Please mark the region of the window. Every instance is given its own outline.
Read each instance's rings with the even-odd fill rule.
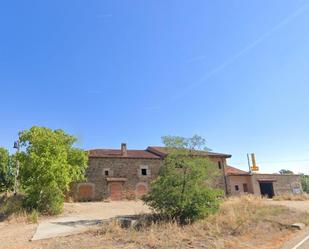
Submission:
[[[221,169],[222,169],[222,166],[221,161],[218,161],[218,168]]]
[[[103,168],[102,171],[102,175],[105,177],[112,177],[113,175],[113,171],[109,168]]]
[[[248,191],[248,187],[247,183],[244,183],[243,185],[243,189],[246,194]]]
[[[147,176],[147,169],[146,168],[142,168],[141,171],[141,175],[143,176]]]
[[[239,186],[237,185],[235,185],[235,190],[238,191],[239,191]]]
[[[151,173],[151,171],[148,166],[149,165],[140,165],[137,171],[138,176],[143,178],[148,177],[150,177]]]

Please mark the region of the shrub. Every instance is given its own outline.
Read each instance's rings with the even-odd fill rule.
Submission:
[[[301,178],[301,182],[303,191],[309,194],[309,175],[302,175]]]
[[[9,155],[9,153],[7,149],[0,147],[0,193],[12,190],[14,181],[13,170],[13,164],[14,160],[13,159],[14,157]]]
[[[28,222],[33,223],[38,223],[39,213],[37,210],[33,209],[27,216],[28,220]]]
[[[215,212],[219,206],[219,200],[223,193],[222,189],[213,189],[210,187],[217,178],[220,173],[214,165],[207,158],[197,155],[197,151],[191,149],[191,144],[189,139],[185,139],[186,145],[181,145],[177,148],[169,148],[169,155],[165,158],[163,166],[156,180],[152,181],[150,193],[143,197],[144,202],[157,212],[176,220],[182,224],[189,223]],[[181,140],[177,136],[177,145]],[[169,143],[171,139],[169,136]]]
[[[13,214],[18,214],[24,212],[22,205],[22,202],[24,197],[20,195],[13,196],[6,195],[2,195],[4,196],[0,197],[0,222],[4,220]]]

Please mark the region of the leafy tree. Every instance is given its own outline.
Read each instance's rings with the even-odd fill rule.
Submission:
[[[278,172],[282,175],[290,175],[294,174],[294,172],[290,170],[286,169],[283,169]]]
[[[83,180],[84,174],[87,164],[87,154],[82,150],[72,147],[76,141],[75,137],[65,133],[63,130],[54,130],[43,127],[34,126],[31,129],[22,131],[19,136],[19,140],[22,151],[18,156],[21,163],[20,174],[21,186],[26,194],[24,205],[29,209],[37,209],[41,212],[47,212],[53,214],[59,213],[62,208],[65,194],[68,192],[70,183]]]
[[[14,179],[13,172],[13,159],[9,154],[8,150],[4,148],[0,147],[0,192],[3,192],[7,191],[12,190],[13,186]]]
[[[219,201],[224,192],[220,189],[215,189],[211,188],[218,177],[220,173],[216,166],[205,157],[203,157],[205,151],[197,151],[196,148],[201,148],[206,141],[200,137],[196,136],[189,138],[167,136],[162,138],[163,142],[168,148],[168,155],[165,159],[159,175],[152,183],[150,192],[142,200],[156,211],[171,218],[175,219],[181,223],[187,223],[206,216],[218,209]]]
[[[309,194],[309,175],[306,175],[302,174],[301,177],[301,182],[303,191]]]

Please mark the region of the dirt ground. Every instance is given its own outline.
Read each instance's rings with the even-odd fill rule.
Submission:
[[[145,248],[142,244],[138,247],[136,243],[132,243],[135,239],[134,237],[130,238],[130,236],[122,237],[123,238],[115,236],[108,238],[103,234],[98,234],[91,232],[65,237],[35,241],[30,241],[37,228],[37,224],[30,224],[20,219],[13,218],[8,221],[0,222],[0,249],[53,249],[64,248],[68,249],[100,248],[104,249],[117,248],[124,248],[128,249],[132,248]],[[103,219],[112,215],[117,215],[121,214],[125,215],[126,211],[132,213],[138,214],[142,213],[149,212],[148,206],[144,206],[142,202],[129,201],[122,201],[118,202],[100,202],[78,203],[65,203],[64,211],[59,217],[80,216],[92,218],[97,218],[99,217]],[[309,211],[309,201],[267,201],[268,204],[283,205],[302,211]],[[290,239],[295,235],[288,231],[280,235],[282,241],[273,241],[277,244]],[[181,244],[185,246],[182,248],[196,248],[191,241],[186,241],[186,237]],[[156,236],[152,238],[150,234],[144,233],[145,240],[158,240]],[[279,248],[274,245],[268,244],[266,247],[258,247],[261,248]],[[41,217],[40,220],[48,219],[51,217]],[[250,248],[245,246],[239,248]],[[173,236],[171,233],[169,236]],[[151,248],[151,246],[146,248]]]
[[[95,202],[73,203],[64,203],[64,212],[59,217],[74,217],[78,216],[86,218],[104,219],[119,215],[138,214],[150,212],[149,208],[144,205],[142,201],[119,201],[115,202]],[[30,241],[36,230],[38,224],[30,224],[27,222],[25,217],[15,217],[0,223],[0,249],[34,249],[57,248],[58,244],[56,243],[59,239],[53,239],[38,241]],[[52,217],[39,217],[39,222],[50,218]],[[86,243],[84,247],[80,248],[88,248]]]
[[[304,212],[309,212],[309,201],[279,201],[267,200],[267,204],[268,203],[275,205],[281,205],[298,210]]]
[[[64,217],[73,216],[81,216],[89,218],[100,219],[104,219],[116,216],[118,215],[135,214],[147,213],[150,212],[149,208],[145,205],[144,205],[142,201],[117,201],[113,202],[91,202],[69,203],[64,203],[64,212],[59,216],[66,216]]]

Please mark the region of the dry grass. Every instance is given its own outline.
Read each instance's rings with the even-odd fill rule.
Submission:
[[[273,200],[278,201],[305,201],[309,200],[309,194],[305,193],[301,194],[287,194],[273,197]]]
[[[22,222],[33,223],[37,223],[39,215],[39,213],[35,210],[28,212],[22,207],[23,196],[21,195],[13,196],[15,195],[12,194],[8,195],[4,195],[0,196],[0,222],[3,221],[10,221],[14,220],[18,223]]]
[[[116,222],[112,222],[106,225],[83,234],[60,239],[51,247],[45,248],[83,248],[83,246],[95,247],[99,245],[105,245],[109,248],[147,248],[151,249],[158,248],[229,248],[233,249],[252,248],[266,248],[268,249],[277,248],[293,234],[288,225],[297,222],[303,222],[309,225],[309,214],[303,213],[280,206],[266,204],[264,200],[260,198],[248,196],[230,198],[222,204],[218,213],[196,223],[184,226],[180,226],[174,222],[168,222],[158,221],[150,224],[149,219],[143,223],[139,230],[133,229],[122,229]],[[74,244],[75,239],[79,242]]]

